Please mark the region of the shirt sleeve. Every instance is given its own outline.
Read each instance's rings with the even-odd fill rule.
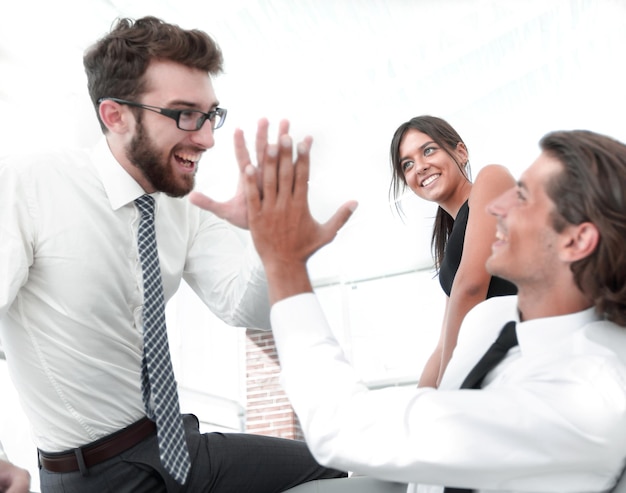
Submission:
[[[0,163],[0,181],[3,185],[3,192],[0,196],[0,319],[4,316],[14,300],[19,290],[26,282],[28,276],[29,266],[33,263],[34,237],[32,226],[35,204],[34,197],[29,195],[20,173],[8,163]]]
[[[619,380],[601,370],[602,361],[589,372],[585,363],[576,369],[576,363],[552,377],[549,361],[543,375],[530,375],[512,370],[484,390],[439,390],[409,387],[393,387],[370,391],[351,367],[328,324],[315,295],[308,293],[279,301],[272,309],[272,325],[282,368],[282,382],[300,420],[309,447],[319,463],[391,481],[511,491],[600,491],[611,486],[623,455],[623,446],[617,436],[626,436],[624,392],[619,390]],[[561,379],[572,372],[575,376],[565,382]]]
[[[270,307],[266,276],[261,262],[247,233],[239,233],[227,223],[209,213],[202,211],[200,224],[187,257],[184,275],[186,281],[216,316],[229,325],[242,327],[268,330],[270,326],[269,314]]]

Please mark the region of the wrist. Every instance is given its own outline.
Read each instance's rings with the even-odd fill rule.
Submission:
[[[264,266],[269,288],[270,302],[273,304],[283,299],[300,294],[313,291],[305,262],[293,261],[274,261],[272,262],[264,262]]]

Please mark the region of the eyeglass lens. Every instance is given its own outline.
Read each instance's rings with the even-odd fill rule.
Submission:
[[[180,113],[178,120],[178,127],[184,130],[193,131],[200,129],[207,119],[207,115],[201,112],[195,111],[186,111]],[[223,115],[214,112],[213,117],[209,122],[214,129],[221,127]]]

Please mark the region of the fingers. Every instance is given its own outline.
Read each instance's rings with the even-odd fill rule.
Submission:
[[[297,145],[297,159],[293,162],[293,144],[290,136],[285,134],[280,137],[278,146],[270,144],[267,148],[266,156],[263,166],[263,177],[262,196],[272,202],[279,200],[284,204],[292,199],[306,204],[308,191],[308,184],[310,164],[309,153],[312,143],[312,137],[307,137]]]
[[[269,131],[269,122],[266,118],[262,118],[258,122],[256,138],[255,144],[256,152],[257,166],[262,167],[265,157],[265,153],[268,145]],[[288,134],[289,130],[289,120],[284,119],[279,122],[278,141],[282,135]]]
[[[256,151],[257,166],[260,171],[257,175],[257,185],[261,190],[263,187],[263,178],[264,174],[263,171],[266,158],[267,148],[268,150],[269,121],[265,118],[261,118],[258,123],[255,145]],[[288,134],[289,128],[289,120],[284,119],[279,122],[278,138],[280,141],[281,136]]]
[[[257,171],[255,167],[250,165],[245,168],[244,173],[245,180],[244,181],[244,191],[246,198],[248,219],[251,229],[252,227],[261,207],[261,197],[258,185],[257,184]]]
[[[294,168],[299,166],[299,159],[295,164],[293,161],[293,146],[291,137],[286,133],[280,136],[278,145],[274,144],[268,145],[266,150],[262,174],[262,188],[261,186],[263,200],[272,205],[278,200],[282,201],[283,205],[289,201],[294,190]],[[308,166],[308,159],[306,159],[306,166]]]
[[[310,151],[312,144],[312,138],[308,135],[304,140],[297,145],[297,158],[295,170],[294,195],[300,199],[306,201],[308,193],[308,185],[310,170]]]
[[[234,142],[235,156],[241,173],[243,173],[245,169],[248,165],[252,164],[250,158],[245,142],[243,131],[240,129],[236,129],[234,135]]]
[[[258,166],[261,166],[264,160],[265,156],[266,149],[268,144],[268,135],[269,121],[265,118],[261,118],[258,122],[256,138],[255,142],[256,152],[256,162]]]
[[[268,145],[269,121],[265,118],[261,118],[258,122],[255,144],[256,160],[256,165],[261,168],[265,160],[265,156]],[[245,141],[242,129],[236,129],[234,135],[234,144],[236,159],[238,163],[240,171],[243,172],[248,165],[252,163]],[[278,137],[288,134],[289,129],[289,120],[280,120],[279,127]]]
[[[280,136],[288,134],[290,126],[290,124],[288,120],[284,119],[279,122],[279,127],[278,138],[282,137]]]
[[[283,206],[287,206],[291,198],[294,188],[294,174],[293,151],[292,140],[289,135],[285,134],[279,138],[279,161],[277,173],[278,173],[278,198],[281,202]]]
[[[278,145],[271,145],[267,147],[266,157],[263,167],[263,198],[273,203],[276,199],[284,205],[292,200],[292,196],[296,191],[295,175],[298,175],[300,194],[300,200],[306,201],[308,174],[309,162],[308,153],[311,143],[310,137],[298,146],[303,148],[298,153],[297,161],[293,162],[293,145],[291,137],[286,133],[280,136]]]
[[[278,183],[277,180],[278,166],[279,146],[276,144],[271,144],[267,146],[265,157],[263,164],[263,168],[261,180],[263,184],[261,188],[264,202],[273,205],[276,199]]]

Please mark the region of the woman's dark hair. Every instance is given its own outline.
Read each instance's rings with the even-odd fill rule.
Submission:
[[[469,181],[469,163],[459,163],[454,153],[459,143],[464,143],[460,136],[448,122],[440,118],[427,115],[423,115],[414,118],[400,125],[395,132],[391,142],[390,151],[390,160],[392,175],[389,194],[393,201],[398,212],[402,213],[400,198],[407,187],[406,179],[402,168],[401,157],[399,151],[402,140],[408,130],[415,129],[427,135],[452,158],[463,174]],[[455,220],[442,208],[438,207],[434,223],[431,241],[431,248],[436,270],[438,271],[444,256],[446,245]]]
[[[591,255],[575,262],[571,266],[575,281],[580,290],[592,299],[598,313],[621,326],[626,326],[626,145],[609,137],[583,130],[551,132],[542,138],[539,144],[542,150],[562,163],[564,170],[549,181],[547,192],[557,209],[553,215],[553,226],[558,233],[569,224],[593,223],[599,231],[600,241]]]
[[[199,30],[185,30],[176,25],[166,23],[156,17],[148,16],[134,21],[127,18],[118,19],[111,31],[86,51],[83,61],[88,81],[88,89],[92,102],[98,114],[98,101],[105,97],[136,100],[146,91],[144,75],[152,60],[171,61],[215,75],[222,73],[223,57],[218,46],[208,34]],[[107,130],[98,115],[102,131]]]

